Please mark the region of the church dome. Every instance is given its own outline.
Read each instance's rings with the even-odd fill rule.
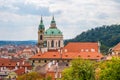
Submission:
[[[61,35],[62,35],[62,33],[59,29],[55,28],[50,28],[45,31],[45,35],[49,36],[52,35],[56,36]]]

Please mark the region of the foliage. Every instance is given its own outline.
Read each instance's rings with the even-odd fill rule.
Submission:
[[[73,60],[71,64],[71,67],[68,68],[63,71],[62,76],[62,80],[95,80],[94,69],[93,63],[94,65],[93,61],[78,59],[75,60]]]
[[[95,42],[99,41],[101,44],[101,51],[102,53],[106,53],[110,47],[112,47],[118,43],[119,41],[120,43],[120,25],[115,25],[107,26],[103,25],[105,26],[95,28],[87,31],[85,32],[83,32],[79,35],[72,39],[66,40],[65,39],[65,44],[67,44],[69,42]]]
[[[18,76],[17,80],[43,80],[43,78],[44,77],[40,76],[41,75],[35,72],[30,72],[32,73],[23,74],[25,75]]]
[[[112,60],[108,61],[101,62],[101,64],[99,66],[100,71],[99,76],[99,80],[120,80],[120,58],[113,58]]]

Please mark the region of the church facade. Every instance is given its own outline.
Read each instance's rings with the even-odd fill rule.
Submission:
[[[63,43],[63,33],[57,28],[55,18],[54,20],[54,15],[51,21],[50,26],[49,28],[45,30],[45,28],[42,17],[41,18],[38,30],[38,46],[41,51],[43,49],[46,48],[46,50],[57,50],[63,47],[64,46]]]

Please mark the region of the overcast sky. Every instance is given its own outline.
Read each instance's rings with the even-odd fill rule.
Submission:
[[[74,37],[82,32],[87,30],[93,28],[104,25],[119,24],[120,24],[120,0],[0,0],[0,40],[37,40],[37,36],[38,26],[40,22],[40,18],[42,14],[46,30],[50,26],[50,22],[53,15],[55,16],[56,24],[57,22],[57,27],[63,32],[64,38],[65,39],[74,38]]]

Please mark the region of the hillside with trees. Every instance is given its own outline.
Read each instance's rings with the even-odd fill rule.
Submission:
[[[104,26],[94,28],[94,29],[89,30],[85,32],[83,32],[79,35],[78,35],[74,38],[73,39],[65,40],[65,44],[67,44],[69,42],[98,42],[98,40],[101,44],[101,47],[100,48],[102,53],[107,53],[109,49],[110,48],[114,46],[115,45],[120,42],[120,25],[112,25],[108,26],[104,25]]]

